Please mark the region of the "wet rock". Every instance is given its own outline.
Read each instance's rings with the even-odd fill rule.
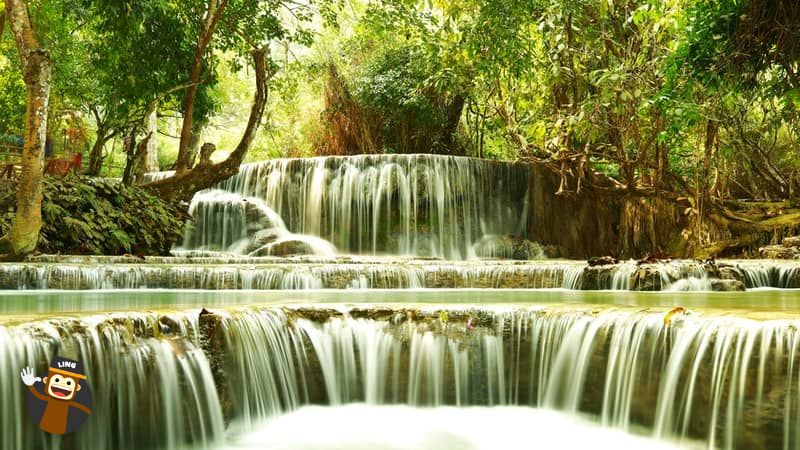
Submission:
[[[711,278],[721,278],[720,273],[721,268],[714,260],[708,259],[710,260],[703,261],[700,265],[695,268],[691,267],[687,267],[684,271],[688,276],[695,275],[696,277],[696,270],[702,271],[707,276]],[[695,273],[692,272],[694,268]]]
[[[601,257],[595,257],[589,258],[588,263],[590,267],[611,265],[618,264],[619,260],[613,257],[609,256],[605,256]]]
[[[368,319],[382,321],[387,321],[393,318],[396,311],[393,309],[385,307],[375,307],[366,309],[356,308],[349,311],[350,317],[357,319]]]
[[[734,280],[742,282],[746,279],[745,278],[744,273],[738,268],[734,266],[724,265],[720,265],[718,268],[718,273],[717,277],[722,280]]]
[[[728,292],[745,291],[746,289],[742,281],[730,279],[711,279],[711,287],[713,291]]]
[[[284,224],[279,221],[278,217],[271,215],[269,210],[265,208],[263,205],[243,198],[248,234],[254,233],[260,230],[275,228],[283,228]]]
[[[559,258],[566,257],[569,253],[565,247],[557,245],[553,245],[547,244],[549,245],[542,245],[543,252],[549,258]]]
[[[303,255],[310,255],[314,254],[314,250],[308,242],[297,240],[288,240],[263,247],[250,256],[280,256]]]
[[[540,245],[531,241],[523,239],[514,241],[513,246],[512,259],[517,260],[531,260],[542,259],[546,257],[544,251]]]
[[[425,286],[432,288],[453,288],[457,287],[456,282],[456,274],[454,271],[438,270],[430,270],[425,272]]]
[[[19,288],[19,281],[16,276],[17,272],[13,270],[0,270],[0,289],[5,290],[13,290]]]
[[[272,228],[264,229],[258,231],[251,237],[247,247],[244,253],[250,254],[260,249],[265,246],[278,240],[280,236],[280,230]]]
[[[604,264],[600,265],[590,265],[584,268],[581,278],[581,290],[596,290],[605,289],[610,286],[613,275],[618,266],[616,265],[611,265]]]
[[[782,245],[786,247],[800,247],[800,236],[790,236],[792,237],[787,237],[782,240]]]
[[[177,333],[180,329],[180,324],[174,319],[168,316],[161,316],[158,322],[158,326],[159,334],[164,335],[168,335]]]
[[[227,348],[225,344],[225,339],[224,320],[220,315],[209,311],[203,307],[198,320],[200,344],[203,351],[209,363],[210,370],[213,377],[222,410],[223,416],[227,421],[232,417],[234,408],[233,400],[230,391],[225,369],[227,363],[226,358]]]
[[[641,265],[642,264],[653,264],[666,263],[670,262],[673,258],[669,255],[660,253],[654,254],[647,254],[642,258],[637,260],[637,264]]]
[[[763,258],[780,259],[795,259],[800,258],[800,247],[788,247],[781,245],[770,245],[759,248],[759,253]]]
[[[659,271],[657,267],[648,264],[648,265],[640,265],[631,277],[631,290],[638,291],[660,291],[663,287],[663,280],[661,271]]]
[[[344,315],[341,311],[330,308],[306,307],[302,307],[292,310],[292,311],[295,316],[319,323],[324,323],[334,318],[340,318]]]

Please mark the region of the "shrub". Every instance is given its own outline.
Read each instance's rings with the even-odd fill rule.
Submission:
[[[71,176],[66,178],[45,178],[42,209],[43,223],[38,250],[47,253],[78,254],[167,254],[173,243],[181,237],[184,223],[188,216],[184,207],[167,203],[147,191],[137,187],[124,186],[117,180],[85,178]],[[15,199],[14,189],[6,183],[0,186],[0,232],[5,233],[10,226],[14,215]]]

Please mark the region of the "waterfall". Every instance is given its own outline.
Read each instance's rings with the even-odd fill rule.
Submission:
[[[275,250],[286,244],[302,245],[303,254],[331,256],[336,253],[332,245],[317,237],[297,234],[289,232],[281,217],[266,204],[262,199],[254,197],[243,197],[237,194],[215,189],[211,189],[196,194],[190,206],[189,213],[194,219],[186,228],[182,247],[200,251],[225,252],[242,254],[271,255]]]
[[[755,260],[753,261],[742,261],[736,265],[745,275],[746,284],[748,288],[774,287],[783,288],[800,288],[800,263],[788,261],[782,262],[763,261]]]
[[[339,404],[357,402],[372,404],[399,403],[414,405],[529,405],[598,415],[603,424],[624,429],[646,426],[658,437],[707,440],[709,448],[743,448],[761,438],[766,448],[794,448],[800,441],[795,425],[798,413],[800,371],[796,368],[800,338],[797,321],[780,320],[763,322],[727,317],[704,317],[633,311],[600,311],[522,309],[449,310],[447,322],[437,311],[375,310],[382,319],[366,319],[371,310],[338,312],[334,310],[310,311],[249,310],[232,313],[223,318],[227,349],[240,355],[229,376],[244,381],[252,374],[259,378],[252,383],[233,383],[231,395],[242,409],[235,414],[252,421],[257,412],[270,416],[306,403]],[[786,427],[783,435],[769,434],[775,425]],[[247,355],[275,355],[269,358]]]
[[[378,254],[435,256],[458,260],[476,257],[473,245],[486,235],[506,235],[524,237],[528,236],[528,169],[524,166],[470,158],[434,155],[362,155],[346,157],[326,157],[271,160],[242,166],[238,174],[222,183],[216,189],[196,194],[191,206],[195,223],[187,232],[181,248],[208,250],[231,250],[231,244],[246,237],[246,227],[251,226],[245,210],[257,202],[278,215],[293,234],[318,237],[330,242],[341,252],[353,254]]]
[[[183,259],[183,264],[50,264],[28,263],[0,264],[0,289],[53,289],[76,290],[99,289],[249,289],[272,290],[321,289],[357,289],[456,288],[558,288],[574,289],[579,286],[583,264],[567,262],[520,264],[502,261],[474,263],[423,261],[374,261],[325,264],[321,262],[271,261],[257,260],[258,264],[244,264],[228,265],[216,260],[214,264],[192,264]]]
[[[44,257],[21,263],[0,263],[0,289],[52,289],[75,290],[102,289],[258,289],[263,290],[455,288],[623,290],[646,291],[662,290],[681,291],[742,290],[746,288],[800,288],[800,261],[720,261],[716,264],[707,264],[690,261],[673,261],[668,263],[639,265],[634,262],[592,267],[583,262],[550,260],[524,262],[503,260],[449,261],[415,259],[354,257],[338,258],[316,257],[288,258],[187,256],[183,257],[62,257]]]
[[[29,421],[20,392],[24,390],[18,374],[23,367],[34,367],[37,372],[45,370],[53,355],[65,356],[83,362],[93,394],[94,401],[91,419],[74,434],[74,440],[68,448],[85,449],[113,449],[174,448],[191,443],[200,448],[209,448],[222,435],[224,428],[222,412],[206,357],[198,345],[196,324],[187,318],[175,319],[145,314],[122,315],[53,320],[18,326],[0,327],[0,375],[4,381],[0,391],[0,401],[6,406],[0,424],[0,449],[44,448],[61,449],[61,439],[39,432]]]
[[[703,439],[710,448],[796,448],[800,443],[796,424],[800,417],[799,321],[795,320],[758,321],[732,317],[634,309],[608,309],[548,307],[451,307],[446,308],[333,307],[296,305],[281,307],[241,307],[198,316],[196,311],[164,316],[134,313],[0,325],[0,371],[5,380],[0,396],[7,408],[0,423],[0,449],[61,448],[59,442],[31,432],[20,396],[19,370],[27,365],[42,369],[54,354],[80,359],[86,365],[96,401],[92,418],[65,448],[88,449],[129,448],[173,448],[186,444],[209,449],[225,438],[224,420],[230,420],[229,434],[252,430],[264,421],[307,404],[399,404],[437,406],[510,405],[542,407],[595,416],[603,424],[623,429],[649,428],[655,436],[684,440]]]

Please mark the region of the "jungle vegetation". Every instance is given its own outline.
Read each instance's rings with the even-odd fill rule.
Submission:
[[[333,0],[5,0],[0,26],[0,132],[4,142],[24,140],[14,220],[0,243],[0,254],[21,255],[35,250],[41,226],[42,176],[45,141],[52,140],[59,155],[84,154],[83,175],[116,177],[147,190],[165,202],[187,201],[195,192],[234,174],[242,162],[277,157],[374,153],[435,153],[521,161],[544,165],[561,177],[557,195],[575,196],[586,190],[669,203],[692,221],[692,238],[700,246],[728,239],[719,249],[742,244],[731,236],[761,229],[760,217],[743,213],[739,199],[774,203],[767,216],[786,213],[789,224],[800,222],[792,209],[800,203],[800,3],[790,0]],[[174,175],[153,182],[143,175],[152,170],[174,170]]]

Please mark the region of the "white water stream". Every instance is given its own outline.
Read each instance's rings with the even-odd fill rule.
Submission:
[[[522,166],[486,160],[436,155],[362,155],[346,157],[326,157],[270,160],[242,166],[239,173],[211,190],[197,194],[190,207],[196,222],[187,231],[182,247],[187,249],[243,252],[237,244],[248,237],[248,227],[267,229],[274,225],[290,230],[294,239],[305,240],[315,237],[328,241],[342,253],[435,256],[458,260],[477,257],[473,245],[486,236],[528,236],[528,171]],[[156,178],[164,175],[150,174]]]
[[[284,450],[518,450],[538,449],[661,450],[703,448],[700,444],[676,443],[630,434],[620,430],[600,426],[592,421],[554,411],[522,407],[418,408],[403,406],[374,406],[355,404],[338,407],[306,407],[271,421],[254,432],[233,438],[232,443],[220,446],[219,450],[277,449]]]

